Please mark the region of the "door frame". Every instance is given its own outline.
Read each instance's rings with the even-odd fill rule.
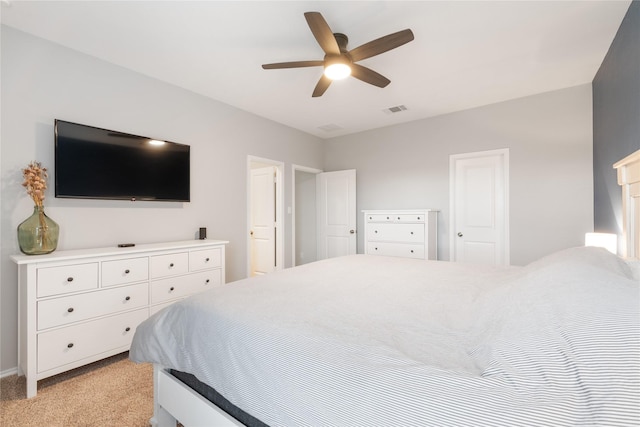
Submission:
[[[251,230],[251,174],[252,164],[257,163],[267,166],[274,166],[276,169],[276,200],[275,204],[276,210],[276,252],[276,262],[275,271],[280,270],[284,268],[283,262],[284,260],[284,223],[283,216],[284,194],[284,162],[274,160],[250,155],[247,156],[246,177],[246,271],[246,277],[250,277],[251,271],[251,238],[250,234]]]
[[[314,174],[322,173],[324,170],[298,165],[293,163],[291,167],[292,177],[292,187],[291,218],[292,234],[291,245],[292,249],[291,254],[291,266],[294,267],[296,266],[296,226],[295,228],[296,220],[296,201],[295,197],[296,191],[296,171],[299,171]]]
[[[504,265],[510,265],[510,261],[509,208],[510,204],[509,199],[509,148],[499,149],[449,155],[449,170],[450,174],[449,179],[449,222],[450,226],[449,231],[450,261],[456,261],[456,212],[455,199],[456,177],[456,161],[463,159],[502,156],[504,195],[504,220],[502,233],[504,237],[503,248],[503,255]]]

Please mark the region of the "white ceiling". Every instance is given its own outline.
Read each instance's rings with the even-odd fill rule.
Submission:
[[[2,23],[107,61],[220,101],[322,138],[327,138],[424,118],[591,82],[601,63],[631,1],[314,1],[32,1],[2,0]],[[322,72],[320,67],[263,71],[262,63],[323,59],[323,53],[309,30],[303,15],[307,11],[320,11],[333,31],[344,33],[350,38],[349,49],[390,33],[409,28],[415,33],[415,41],[360,63],[390,78],[391,84],[382,90],[352,78],[333,83],[321,98],[312,98],[311,94]],[[390,115],[382,110],[399,105],[407,106],[407,111]]]

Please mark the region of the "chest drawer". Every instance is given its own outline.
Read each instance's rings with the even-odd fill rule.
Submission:
[[[93,263],[79,264],[55,267],[39,268],[37,271],[37,297],[43,297],[57,295],[74,292],[94,289],[98,287],[98,262]]]
[[[394,215],[394,221],[399,222],[405,222],[403,223],[413,222],[424,223],[425,221],[425,216],[422,214],[396,214],[398,215]]]
[[[189,254],[186,252],[177,253],[164,255],[158,255],[150,257],[150,270],[151,278],[157,278],[183,274],[188,272],[189,264]]]
[[[156,280],[151,283],[151,304],[162,303],[174,299],[182,298],[188,295],[206,290],[214,286],[222,284],[221,275],[221,270],[217,269],[215,270],[205,271],[185,276]]]
[[[390,214],[370,214],[366,215],[365,220],[368,222],[386,222],[399,223],[397,222],[406,223],[416,222],[425,223],[425,216],[422,214],[410,214],[404,213],[394,214],[388,213]]]
[[[425,235],[424,230],[424,224],[400,224],[402,223],[392,224],[381,223],[379,224],[369,224],[367,228],[367,240],[372,241],[390,241],[412,243],[417,243],[424,242]]]
[[[138,281],[143,281],[148,279],[148,257],[141,257],[139,258],[135,258],[111,261],[106,261],[102,263],[102,286],[110,286],[122,284],[131,283]]]
[[[202,270],[212,268],[217,268],[221,266],[222,252],[222,248],[214,248],[210,249],[190,252],[189,257],[189,271],[195,271]]]
[[[367,222],[389,222],[393,221],[393,216],[389,214],[370,214],[365,217],[365,218]]]
[[[80,321],[146,306],[149,302],[147,282],[135,285],[121,287],[41,301],[37,302],[37,329],[41,330]]]
[[[410,258],[425,259],[425,249],[423,244],[406,244],[382,242],[369,242],[367,245],[367,254],[389,256]]]
[[[148,307],[147,308],[121,314],[38,334],[37,343],[37,364],[39,373],[109,351],[112,355],[119,349],[125,350],[129,348],[137,326],[148,317]]]

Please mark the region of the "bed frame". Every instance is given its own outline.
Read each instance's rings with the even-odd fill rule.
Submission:
[[[209,401],[172,375],[166,368],[156,364],[154,368],[154,415],[150,420],[150,424],[155,427],[175,427],[178,421],[186,427],[195,426],[238,427],[243,425],[220,408]]]
[[[244,425],[228,414],[222,409],[203,397],[181,381],[176,378],[165,368],[154,364],[154,415],[149,422],[155,427],[175,427],[178,421],[186,427],[196,426],[237,427]],[[640,258],[640,149],[634,153],[614,164],[618,177],[618,182],[622,187],[623,203],[623,227],[624,239],[622,255],[631,258]]]
[[[622,250],[622,256],[630,258],[640,258],[640,149],[616,163],[612,166],[617,170],[617,177],[618,183],[622,188],[623,237]]]

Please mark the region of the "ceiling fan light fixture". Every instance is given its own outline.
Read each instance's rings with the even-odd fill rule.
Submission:
[[[323,60],[313,60],[263,64],[262,69],[278,69],[323,66],[325,71],[316,85],[312,94],[314,98],[323,95],[333,80],[345,79],[350,76],[369,84],[381,88],[385,87],[391,82],[385,76],[357,63],[360,61],[383,53],[396,48],[414,40],[414,36],[411,30],[407,29],[384,36],[359,46],[352,50],[348,50],[348,37],[342,33],[334,33],[319,12],[305,12],[304,15],[310,30],[325,55]]]
[[[347,64],[335,63],[337,64],[332,64],[326,67],[324,72],[325,76],[332,80],[339,80],[344,79],[351,75],[351,69]]]
[[[332,80],[339,80],[344,79],[350,76],[352,71],[349,63],[348,59],[341,56],[332,57],[325,58],[325,64],[324,75],[328,78]]]

